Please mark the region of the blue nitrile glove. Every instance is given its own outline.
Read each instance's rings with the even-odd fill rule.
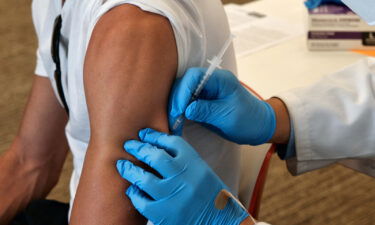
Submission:
[[[216,70],[213,74],[200,94],[199,99],[191,103],[190,100],[199,82],[204,74],[206,69],[200,68],[193,68],[188,70],[182,79],[176,82],[171,94],[169,106],[169,126],[173,133],[180,135],[182,132],[182,125],[178,130],[173,130],[173,125],[178,117],[184,113],[187,119],[202,123],[212,130],[228,140],[241,144],[260,145],[270,140],[275,132],[276,124],[275,114],[273,108],[267,103],[258,99],[243,87],[235,76],[231,72],[224,70]]]
[[[342,1],[340,0],[309,0],[305,1],[305,4],[308,9],[313,9],[323,4],[332,3],[344,5]]]
[[[139,131],[140,141],[131,140],[125,143],[124,147],[126,151],[148,165],[160,174],[161,178],[138,167],[126,160],[119,160],[117,163],[117,168],[121,176],[133,184],[128,189],[126,193],[131,200],[136,209],[144,216],[156,225],[177,225],[181,224],[188,225],[194,225],[198,224],[203,225],[236,225],[240,223],[250,215],[234,200],[231,197],[222,210],[215,207],[215,201],[219,193],[223,190],[230,190],[212,170],[191,146],[180,137],[176,136],[172,136],[149,129]]]

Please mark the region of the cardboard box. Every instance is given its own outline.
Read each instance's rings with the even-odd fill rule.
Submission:
[[[369,50],[375,50],[375,26],[371,26],[369,25],[347,7],[343,5],[326,4],[309,11],[308,16],[308,33],[307,42],[309,50],[350,50],[354,49]]]

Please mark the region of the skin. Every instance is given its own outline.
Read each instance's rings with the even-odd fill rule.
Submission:
[[[287,144],[289,140],[290,132],[291,129],[290,124],[290,118],[288,110],[285,104],[281,99],[277,98],[272,98],[266,101],[267,102],[268,102],[274,110],[275,111],[276,119],[276,129],[274,134],[270,141],[270,143],[281,144]]]
[[[49,79],[36,76],[34,76],[33,86],[28,101],[19,130],[11,146],[0,158],[0,219],[0,224],[5,225],[21,210],[25,208],[32,200],[44,198],[56,184],[59,178],[68,150],[68,146],[64,131],[67,120],[66,111],[60,106],[52,89]]]
[[[113,225],[130,224],[145,224],[145,219],[138,214],[124,193],[129,184],[121,178],[116,169],[116,161],[120,159],[128,159],[139,164],[135,159],[122,150],[124,141],[137,138],[138,131],[143,128],[150,127],[157,130],[168,132],[167,111],[168,95],[177,72],[177,50],[172,29],[168,20],[161,16],[143,11],[133,5],[122,5],[105,14],[96,26],[90,42],[85,62],[84,75],[85,89],[90,119],[91,135],[89,146],[84,163],[84,167],[73,208],[71,220],[72,225],[97,225],[109,224]]]

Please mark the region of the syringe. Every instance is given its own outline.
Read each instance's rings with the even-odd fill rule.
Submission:
[[[231,34],[223,46],[218,55],[213,57],[212,60],[207,60],[210,64],[205,74],[200,81],[190,101],[190,103],[198,99],[199,96],[204,87],[215,70],[220,67],[221,62],[222,64],[222,59],[227,49],[228,49],[234,38],[234,35]],[[184,119],[184,115],[182,113],[177,119],[174,124],[172,128],[173,130],[177,130],[181,125]]]

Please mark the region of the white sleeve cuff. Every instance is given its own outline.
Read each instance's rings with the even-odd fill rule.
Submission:
[[[39,76],[46,77],[48,77],[48,73],[47,73],[42,60],[40,55],[39,48],[36,53],[36,67],[34,71],[35,74]]]

